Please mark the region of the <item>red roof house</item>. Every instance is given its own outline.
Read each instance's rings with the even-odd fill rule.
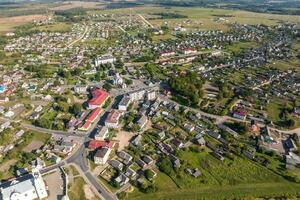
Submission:
[[[79,130],[86,131],[89,129],[92,123],[90,121],[86,121],[79,129]]]
[[[94,109],[98,107],[101,107],[107,99],[109,97],[109,93],[108,93],[105,91],[100,89],[96,89],[92,91],[93,98],[88,101],[89,109]]]
[[[88,121],[93,123],[99,115],[101,113],[101,109],[99,108],[100,107],[96,108],[90,113],[86,119],[86,121]]]
[[[115,146],[115,142],[111,141],[103,141],[95,140],[91,140],[89,143],[88,148],[92,150],[93,150],[105,147],[112,148]]]

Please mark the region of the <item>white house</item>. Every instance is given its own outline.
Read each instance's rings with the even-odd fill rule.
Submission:
[[[130,97],[126,96],[124,96],[120,102],[118,106],[118,109],[122,111],[126,111],[131,102],[131,101]]]
[[[94,162],[97,164],[102,164],[100,165],[106,164],[107,161],[109,157],[111,150],[109,147],[103,147],[99,149],[94,156]]]
[[[108,136],[109,131],[107,127],[105,126],[104,126],[99,129],[97,131],[95,135],[95,140],[101,140],[101,141],[106,139]]]

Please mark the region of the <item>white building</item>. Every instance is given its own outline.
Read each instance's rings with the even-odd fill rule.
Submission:
[[[147,97],[146,95],[147,100],[155,100],[156,98],[156,91],[152,90],[152,91],[147,92]]]
[[[48,195],[44,181],[40,173],[37,169],[33,169],[31,174],[27,174],[10,181],[8,181],[0,185],[0,199],[5,200],[28,200],[43,199],[48,197]]]
[[[124,96],[120,102],[118,106],[118,109],[122,111],[126,111],[131,102],[131,101],[130,97],[126,96]]]
[[[120,73],[116,73],[113,77],[113,84],[116,85],[123,85],[124,81],[120,75],[118,74]]]
[[[106,139],[108,136],[109,131],[107,127],[105,126],[104,126],[99,129],[97,131],[94,137],[96,141],[97,140],[101,140],[101,141]]]
[[[103,147],[98,150],[97,151],[94,157],[94,162],[97,164],[102,164],[100,165],[106,164],[107,161],[109,157],[111,150],[109,147]]]
[[[87,93],[87,86],[76,86],[75,85],[74,90],[77,94],[82,94]]]
[[[139,124],[140,129],[143,129],[147,123],[148,121],[147,117],[144,115],[142,115],[137,122],[138,126]]]
[[[116,58],[109,54],[105,54],[107,55],[104,55],[100,57],[98,57],[95,61],[95,65],[96,67],[101,65],[104,64],[109,64],[107,63],[113,64],[116,60]]]
[[[138,90],[140,91],[136,91],[128,94],[128,96],[129,96],[131,101],[138,101],[143,99],[145,94],[145,90]]]

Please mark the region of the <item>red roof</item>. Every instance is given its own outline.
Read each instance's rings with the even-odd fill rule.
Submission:
[[[86,130],[90,128],[91,124],[91,122],[90,121],[86,121],[82,127],[79,128],[85,130]]]
[[[106,99],[109,95],[106,91],[100,89],[96,89],[92,91],[93,98],[89,100],[88,104],[91,105],[101,105]]]
[[[95,120],[101,112],[101,109],[99,108],[95,108],[89,115],[86,119],[87,123],[89,121],[90,122],[94,122]]]
[[[104,147],[112,148],[115,144],[113,141],[109,141],[109,142],[106,141],[92,140],[89,143],[89,144],[88,148],[93,150]]]
[[[240,109],[239,107],[237,111],[235,111],[235,113],[236,115],[245,116],[247,115],[247,113],[244,109],[240,107]]]

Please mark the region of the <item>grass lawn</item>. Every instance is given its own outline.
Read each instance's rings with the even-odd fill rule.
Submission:
[[[275,121],[275,122],[280,120],[279,116],[280,114],[281,103],[280,103],[277,101],[272,101],[267,105],[266,110],[267,108],[268,117],[270,120]]]
[[[110,191],[112,192],[116,192],[118,189],[112,186],[107,180],[100,176],[98,176],[98,180]]]
[[[240,52],[244,49],[248,49],[257,47],[259,45],[255,42],[239,42],[235,43],[226,47],[226,49],[230,52],[236,53]]]
[[[276,123],[280,121],[280,114],[281,110],[280,109],[284,106],[285,100],[280,99],[278,98],[274,98],[276,99],[272,99],[272,101],[267,105],[266,109],[268,116],[269,119]],[[300,126],[300,119],[296,117],[293,117],[293,118],[295,121],[295,125],[292,127],[289,128],[292,129]]]
[[[248,197],[266,197],[281,196],[287,194],[292,196],[296,196],[300,194],[300,185],[298,184],[275,183],[269,182],[270,183],[252,184],[243,184],[232,186],[204,186],[200,188],[195,188],[193,189],[189,188],[185,189],[167,190],[161,190],[155,193],[152,193],[140,195],[136,195],[137,193],[130,194],[128,199],[133,200],[141,200],[164,199],[181,200],[212,199],[242,199]]]
[[[78,177],[76,178],[75,178],[73,183],[71,184],[70,184],[69,188],[69,192],[68,194],[70,199],[75,200],[86,200],[85,194],[83,188],[86,183],[85,182],[83,178],[79,177]]]

